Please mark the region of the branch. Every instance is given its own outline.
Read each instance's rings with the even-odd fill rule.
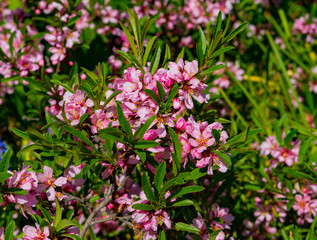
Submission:
[[[119,220],[125,222],[126,222],[132,218],[132,216],[131,215],[119,217],[116,216],[116,214],[113,214],[109,216],[109,217],[97,220],[95,220],[91,222],[90,221],[90,226],[92,226],[99,223],[103,223],[109,221]]]
[[[85,199],[82,199],[72,195],[64,191],[61,192],[69,198],[67,198],[63,199],[64,203],[68,203],[67,202],[75,200],[81,203],[87,207],[88,209],[92,209],[92,205]]]
[[[93,210],[88,217],[80,233],[80,238],[84,238],[85,234],[88,229],[92,224],[93,220],[99,211],[107,205],[112,199],[112,197],[113,185],[110,185],[107,193],[105,197],[99,205],[95,208]]]

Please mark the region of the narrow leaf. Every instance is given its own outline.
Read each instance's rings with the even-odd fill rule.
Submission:
[[[159,47],[158,46],[155,52],[154,57],[151,62],[150,68],[150,72],[153,76],[154,73],[158,67],[160,61],[161,53],[161,48]]]
[[[175,227],[177,231],[182,231],[189,232],[197,234],[199,234],[200,230],[193,226],[182,222],[177,222],[179,223],[176,223]]]
[[[157,169],[154,180],[154,188],[157,193],[159,193],[163,182],[166,171],[166,163],[164,162],[162,162]]]
[[[90,141],[88,137],[86,137],[87,133],[85,131],[85,134],[82,132],[69,126],[64,126],[64,128],[65,130],[78,138],[91,147],[95,150],[96,150],[96,148],[92,142]]]
[[[142,180],[142,187],[145,194],[147,198],[151,203],[155,203],[157,200],[152,190],[152,188],[150,184],[149,177],[145,174],[147,173],[143,173]]]
[[[132,207],[133,209],[145,211],[151,211],[155,209],[151,206],[146,204],[133,204]]]
[[[202,75],[206,75],[212,73],[212,72],[217,71],[224,68],[225,66],[226,65],[220,64],[218,65],[212,66],[212,67],[205,70],[202,74]]]
[[[120,125],[125,133],[126,133],[131,141],[133,136],[131,127],[129,123],[125,117],[125,116],[122,109],[121,105],[117,102],[116,108],[117,110],[118,120]]]
[[[7,149],[5,153],[3,155],[0,162],[0,172],[4,172],[6,173],[8,169],[10,161],[12,155],[12,151],[10,147],[9,149]]]

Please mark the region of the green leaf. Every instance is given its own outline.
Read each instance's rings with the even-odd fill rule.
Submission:
[[[6,173],[8,169],[10,161],[12,155],[12,151],[9,147],[3,155],[0,162],[0,172],[4,172]]]
[[[172,203],[167,206],[169,207],[178,207],[187,206],[194,205],[194,202],[191,200],[188,199],[184,200],[178,200],[174,202],[170,202]]]
[[[86,119],[89,115],[90,114],[87,113],[83,114],[80,118],[79,125],[83,125],[82,124]]]
[[[83,73],[87,74],[90,78],[90,79],[94,81],[96,83],[94,84],[100,85],[98,75],[97,77],[96,73],[89,70],[83,67],[80,68],[85,72]]]
[[[69,19],[67,23],[67,27],[71,27],[72,26],[80,19],[81,15],[82,14],[78,15],[77,15]],[[80,13],[79,11],[78,13]]]
[[[223,12],[219,11],[216,22],[214,33],[213,38],[215,42],[215,39],[218,33],[221,28],[222,20],[222,13]]]
[[[200,44],[196,44],[196,52],[198,60],[198,66],[201,67],[203,63],[204,59],[204,56],[202,48]]]
[[[72,93],[74,93],[74,92],[70,86],[56,79],[51,79],[50,81],[53,83],[61,86],[67,90]]]
[[[147,198],[151,203],[155,203],[157,200],[152,190],[152,188],[150,184],[149,177],[145,174],[147,173],[143,173],[142,180],[142,187],[145,194]]]
[[[78,235],[68,234],[61,234],[58,236],[70,238],[74,240],[82,240]]]
[[[189,232],[197,234],[201,233],[200,232],[200,230],[195,227],[182,222],[179,222],[175,224],[175,229],[178,231],[182,231]]]
[[[240,25],[230,33],[228,35],[224,40],[224,42],[228,42],[230,41],[238,34],[246,27],[247,23],[244,23]]]
[[[201,28],[200,26],[199,29],[199,42],[201,46],[203,55],[204,55],[206,51],[207,43],[205,35],[202,29]]]
[[[179,89],[179,86],[176,84],[175,84],[170,92],[168,96],[168,98],[165,105],[168,107],[169,107],[169,106],[172,102],[175,97],[178,93]]]
[[[67,219],[64,219],[62,220],[58,223],[56,227],[56,231],[58,232],[67,227],[72,226],[78,226],[78,225],[71,221]]]
[[[316,228],[317,220],[317,214],[314,218],[314,219],[309,229],[308,233],[306,237],[306,240],[311,240],[316,239],[315,228]]]
[[[284,144],[287,145],[289,144],[292,139],[296,134],[297,133],[297,129],[292,129],[286,136],[284,140]]]
[[[205,188],[201,186],[186,186],[175,192],[168,197],[167,201],[171,200],[172,199],[180,197],[186,194],[197,192],[203,191]]]
[[[158,240],[166,240],[165,230],[161,230],[159,234]]]
[[[154,57],[151,61],[150,69],[150,73],[153,75],[158,67],[160,61],[161,53],[161,48],[158,46],[156,49],[155,54],[154,52]]]
[[[140,50],[142,46],[141,45],[141,39],[140,24],[139,20],[135,11],[131,12],[130,8],[129,10],[128,8],[129,19],[132,29],[133,33],[137,43],[138,49]]]
[[[152,24],[153,24],[154,20],[153,18],[146,20],[146,23],[145,21],[142,31],[141,44],[142,46],[146,37],[146,35],[148,31]]]
[[[261,166],[258,171],[259,171],[262,176],[267,180],[267,182],[271,184],[271,181],[268,175],[264,169],[263,166]]]
[[[15,226],[15,223],[12,219],[9,224],[7,226],[5,230],[4,239],[7,240],[13,240],[14,234],[13,234]]]
[[[64,126],[63,128],[68,132],[75,136],[91,147],[95,150],[96,150],[96,148],[92,142],[90,141],[88,137],[86,137],[87,133],[82,130],[83,131],[78,131],[78,130],[73,128],[69,126]]]
[[[18,195],[27,195],[27,194],[26,190],[18,188],[9,188],[5,190],[4,193],[10,193]]]
[[[230,13],[229,13],[226,18],[227,18],[224,31],[223,30],[222,36],[224,37],[226,34],[229,28],[231,17]]]
[[[176,177],[180,171],[180,168],[181,164],[178,159],[176,155],[173,153],[171,153],[172,157],[172,169],[174,177]]]
[[[61,221],[62,217],[62,210],[61,208],[57,197],[55,197],[56,208],[55,213],[54,227],[56,228]]]
[[[235,48],[235,47],[228,46],[230,47],[225,47],[221,48],[213,53],[209,58],[211,59],[216,57],[222,54]]]
[[[212,73],[212,72],[217,71],[224,68],[226,66],[222,64],[218,64],[220,65],[216,65],[212,67],[207,69],[203,72],[202,71],[202,75],[206,75]]]
[[[151,141],[144,140],[140,140],[138,141],[134,144],[134,148],[141,149],[145,149],[155,147],[159,145],[160,144],[159,142]]]
[[[143,137],[146,132],[151,125],[152,123],[157,117],[155,114],[154,116],[152,116],[146,120],[146,121],[142,126],[138,128],[134,134],[134,139],[139,139],[139,140],[143,139]]]
[[[125,141],[123,137],[119,137],[111,134],[105,133],[103,133],[99,135],[100,138],[105,139],[111,140],[114,141],[120,142],[124,144],[126,144],[126,139]]]
[[[123,92],[121,91],[115,91],[117,92],[113,92],[109,97],[110,98],[108,98],[104,101],[103,108],[107,106],[108,102],[109,104],[111,100],[115,98],[115,97],[121,93]]]
[[[229,147],[233,147],[238,146],[244,143],[247,139],[248,134],[249,130],[248,127],[246,130],[236,136],[232,138],[220,147],[224,148],[222,149],[227,149]]]
[[[281,126],[280,128],[279,121],[276,119],[274,119],[273,123],[275,132],[277,139],[280,144],[282,143],[281,130]]]
[[[162,85],[158,80],[157,82],[157,86],[159,98],[161,102],[163,102],[165,98],[166,94],[164,89]]]
[[[7,179],[12,176],[12,174],[4,172],[0,172],[0,181],[2,181]]]
[[[313,139],[311,138],[310,138],[305,141],[303,141],[301,142],[298,156],[298,162],[299,164],[303,163],[304,156],[305,156],[311,143]]]
[[[135,43],[133,38],[132,37],[132,36],[128,29],[120,22],[119,23],[125,34],[128,40],[133,52],[134,56],[138,57],[138,55]]]
[[[155,209],[151,206],[146,204],[142,204],[138,203],[139,204],[133,204],[132,207],[133,209],[145,211],[151,211]]]
[[[284,30],[286,37],[289,37],[291,35],[289,29],[289,27],[285,13],[283,9],[279,9],[278,12],[281,19],[281,20]]]
[[[251,183],[246,183],[244,186],[244,188],[249,190],[258,191],[262,189],[262,186],[257,184]]]
[[[176,59],[176,61],[181,58],[182,60],[184,57],[184,55],[185,51],[184,53],[185,49],[184,46],[181,51],[178,55]]]
[[[18,136],[29,140],[29,135],[25,132],[18,129],[12,128],[11,129],[15,135],[16,134]]]
[[[38,207],[41,211],[46,220],[50,221],[49,222],[49,223],[53,223],[52,222],[51,214],[44,208],[40,205],[38,205]]]
[[[14,49],[13,44],[13,40],[16,34],[16,31],[14,31],[10,36],[8,43],[9,43],[9,49],[11,56],[12,58],[13,56],[13,51]]]
[[[166,163],[164,162],[162,162],[157,169],[154,179],[154,189],[156,193],[160,193],[161,188],[164,178],[166,171]]]
[[[143,58],[143,66],[146,66],[148,58],[153,48],[156,44],[157,36],[153,36],[147,44],[146,49],[145,47],[145,52]]]
[[[144,92],[158,105],[160,105],[160,101],[155,92],[149,89],[144,89]]]
[[[27,146],[19,151],[17,154],[18,158],[19,157],[24,154],[28,152],[38,150],[42,150],[44,149],[42,145],[37,144],[33,144],[28,146]]]
[[[45,115],[47,123],[48,124],[52,124],[53,122],[53,121],[48,111],[45,111]],[[59,131],[57,127],[55,126],[50,126],[50,128],[55,135],[60,139]]]
[[[146,161],[146,153],[144,151],[135,149],[134,151],[140,158],[143,163]]]
[[[169,46],[166,42],[165,49],[164,60],[162,66],[163,68],[167,68],[169,63],[171,59],[171,51]]]
[[[288,174],[297,179],[309,179],[313,180],[315,178],[305,173],[298,171],[294,169],[286,168],[285,167],[282,171],[287,174]]]
[[[172,187],[175,185],[177,178],[173,178],[169,180],[163,187],[160,192],[160,196],[164,196],[167,191]]]
[[[126,118],[125,117],[125,116],[122,109],[121,105],[117,102],[116,108],[117,110],[118,119],[119,123],[123,130],[127,135],[130,140],[134,139],[133,138],[132,130],[130,125]]]
[[[182,147],[179,139],[177,135],[173,129],[169,127],[169,129],[168,127],[170,135],[173,145],[173,150],[179,162],[180,164],[182,160]]]
[[[206,172],[202,172],[202,169],[198,168],[196,169],[189,173],[191,174],[187,176],[183,179],[188,181],[195,180],[196,180],[208,174]]]

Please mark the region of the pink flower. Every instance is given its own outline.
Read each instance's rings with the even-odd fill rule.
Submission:
[[[1,227],[0,230],[0,240],[4,240],[4,229],[5,231],[4,227]]]
[[[183,59],[179,58],[177,63],[171,62],[169,64],[169,68],[167,76],[177,82],[183,84],[179,91],[180,99],[184,101],[186,108],[191,109],[193,108],[193,104],[192,97],[199,102],[202,103],[207,101],[208,97],[207,95],[203,94],[203,92],[207,86],[204,82],[200,80],[195,77],[198,72],[198,62],[195,60],[191,62],[186,62],[184,65]]]
[[[279,145],[275,136],[270,136],[268,137],[267,137],[265,142],[264,142],[260,145],[261,153],[259,154],[263,155],[267,155],[271,154],[274,157],[278,155],[279,153]]]
[[[80,117],[88,111],[90,107],[94,106],[94,104],[92,100],[88,98],[87,101],[84,92],[77,90],[76,93],[72,93],[68,91],[64,94],[63,99],[59,104],[62,107],[64,104],[65,113],[67,120],[71,120],[71,125],[76,125],[79,123]],[[63,118],[60,111],[58,117],[63,120]]]
[[[25,240],[50,240],[52,239],[48,238],[50,233],[48,227],[44,227],[44,230],[42,231],[39,226],[40,225],[36,224],[36,227],[34,227],[27,225],[25,227],[24,226],[22,230],[25,235],[23,238]]]
[[[59,45],[55,46],[57,47],[50,47],[49,49],[49,53],[50,51],[53,55],[50,58],[52,62],[53,65],[56,65],[57,63],[62,61],[66,56],[66,49],[63,47]]]
[[[37,192],[41,192],[45,191],[46,188],[48,188],[46,192],[47,196],[49,201],[55,201],[55,197],[56,193],[55,188],[58,187],[56,186],[61,187],[67,183],[67,178],[63,177],[60,177],[56,179],[53,175],[53,171],[52,168],[45,166],[44,167],[44,175],[43,173],[39,173],[37,174],[38,180],[40,184],[38,185]]]
[[[91,131],[94,135],[95,134],[100,130],[108,127],[108,126],[110,122],[108,118],[107,120],[107,115],[104,113],[102,109],[99,109],[95,111],[95,112],[91,117],[91,123],[92,123],[91,127]]]

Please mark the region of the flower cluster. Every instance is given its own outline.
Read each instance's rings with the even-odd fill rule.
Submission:
[[[290,143],[289,146],[280,147],[276,137],[274,136],[270,136],[268,137],[267,137],[265,142],[263,142],[260,146],[261,151],[261,155],[265,155],[266,156],[270,155],[274,158],[271,159],[271,167],[275,167],[276,166],[278,162],[283,163],[284,163],[288,166],[292,166],[294,164],[298,163],[298,156],[299,150],[300,140],[297,140]]]
[[[301,34],[306,35],[306,42],[311,43],[315,43],[316,39],[317,31],[317,18],[313,18],[310,23],[308,21],[309,17],[308,13],[307,15],[301,17],[295,20],[293,27],[293,30],[294,34]]]

